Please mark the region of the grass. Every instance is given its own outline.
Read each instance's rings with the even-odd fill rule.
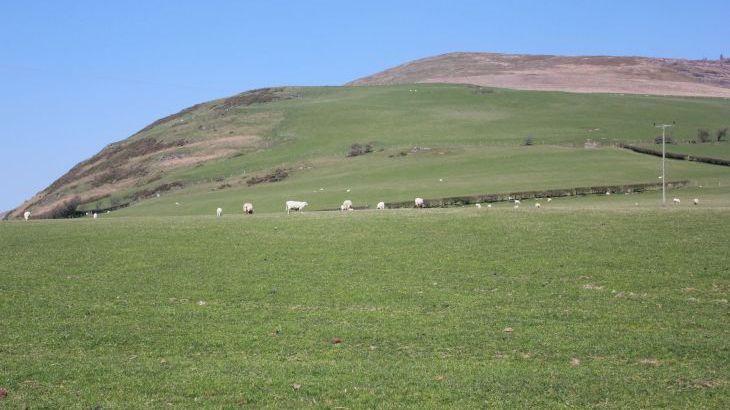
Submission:
[[[730,215],[725,201],[712,208],[684,205],[664,210],[627,207],[628,197],[654,202],[656,194],[556,200],[544,209],[466,209],[274,215],[195,217],[104,218],[96,220],[9,222],[0,225],[0,386],[10,391],[0,407],[133,408],[328,407],[367,408],[492,407],[726,408],[730,406],[728,336],[730,278],[727,257]],[[724,198],[726,187],[707,191]]]

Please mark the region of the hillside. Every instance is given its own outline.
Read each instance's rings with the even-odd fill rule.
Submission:
[[[358,206],[371,206],[378,201],[403,201],[418,195],[432,197],[609,184],[657,182],[657,160],[612,147],[616,142],[651,143],[656,135],[652,121],[675,120],[674,138],[679,141],[691,140],[698,128],[716,129],[729,126],[730,100],[713,98],[691,98],[605,94],[581,94],[511,90],[452,84],[428,84],[367,87],[289,87],[255,90],[227,98],[199,104],[155,122],[124,141],[115,143],[78,165],[10,214],[17,219],[27,208],[36,217],[64,217],[88,210],[114,209],[132,204],[115,215],[170,215],[203,214],[223,204],[227,212],[237,210],[243,198],[254,201],[258,212],[279,212],[285,199],[308,200],[312,209],[335,209],[347,194]],[[671,180],[688,179],[695,183],[716,183],[729,177],[727,169],[697,164],[678,163],[669,168]],[[373,153],[351,158],[346,155],[352,144],[371,144]],[[598,143],[597,149],[583,148],[587,139]],[[529,136],[533,146],[523,146]],[[722,150],[728,145],[724,142],[715,148]]]
[[[482,53],[451,53],[414,61],[353,81],[347,85],[379,85],[425,83],[456,83],[527,90],[545,90],[590,93],[617,93],[692,96],[730,97],[730,61],[718,61],[633,57],[589,56],[573,57],[546,55],[521,55]]]

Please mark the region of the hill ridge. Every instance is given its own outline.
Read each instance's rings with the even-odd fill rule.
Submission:
[[[630,56],[571,56],[516,54],[472,52],[452,52],[415,60],[348,82],[346,86],[384,85],[414,83],[456,83],[526,90],[559,91],[586,93],[618,93],[664,95],[724,97],[730,98],[730,60],[695,60]]]

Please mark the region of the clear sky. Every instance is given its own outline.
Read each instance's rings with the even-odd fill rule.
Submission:
[[[260,87],[282,85],[337,85],[414,59],[455,51],[582,55],[632,55],[700,59],[730,55],[730,1],[622,1],[425,1],[274,1],[116,1],[48,0],[24,1],[0,0],[0,211],[12,208],[47,186],[81,160],[88,158],[110,143],[124,139],[156,119],[197,103]]]

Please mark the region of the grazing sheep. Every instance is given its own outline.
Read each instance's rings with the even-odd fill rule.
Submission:
[[[180,206],[180,203],[179,202],[175,202],[176,207],[177,206]]]
[[[244,203],[242,208],[244,214],[252,214],[254,213],[254,209],[252,204],[247,202],[245,203]]]
[[[513,208],[515,209],[518,209],[519,207],[519,205],[517,204],[516,205],[515,204]]]
[[[487,205],[488,208],[492,208],[492,205],[490,204]]]
[[[286,206],[287,214],[289,214],[291,210],[302,212],[303,208],[307,206],[309,204],[306,202],[302,201],[298,201],[288,200],[290,201],[286,201]]]
[[[425,206],[423,198],[415,198],[415,202],[414,200],[415,206],[417,208],[424,208]]]
[[[547,201],[548,203],[552,201],[552,198],[547,198]]]
[[[606,191],[606,195],[608,196],[612,194],[611,193],[610,191]]]
[[[348,200],[343,201],[343,202],[340,208],[341,211],[352,210],[352,201],[348,199]]]
[[[541,206],[541,204],[539,203],[535,203],[535,208],[540,208]]]
[[[673,200],[672,200],[674,204],[680,204],[680,202],[681,202],[679,198],[673,198]]]
[[[699,203],[699,199],[698,198],[694,198],[693,200],[693,204],[696,205],[700,204]]]
[[[221,217],[223,212],[222,208],[218,207],[216,211],[216,215],[217,217]]]
[[[31,212],[29,211],[25,211],[23,215],[25,221],[28,221],[31,215]]]
[[[96,212],[94,212],[92,216],[94,218],[92,219],[97,219],[98,217],[98,216]]]
[[[385,208],[385,203],[381,201],[377,204],[376,209],[380,210],[384,210]]]
[[[476,208],[480,208],[478,209],[482,208],[481,204],[480,203],[476,203]]]
[[[521,205],[521,201],[517,199],[516,200],[515,198],[514,203],[519,205],[520,203]]]

